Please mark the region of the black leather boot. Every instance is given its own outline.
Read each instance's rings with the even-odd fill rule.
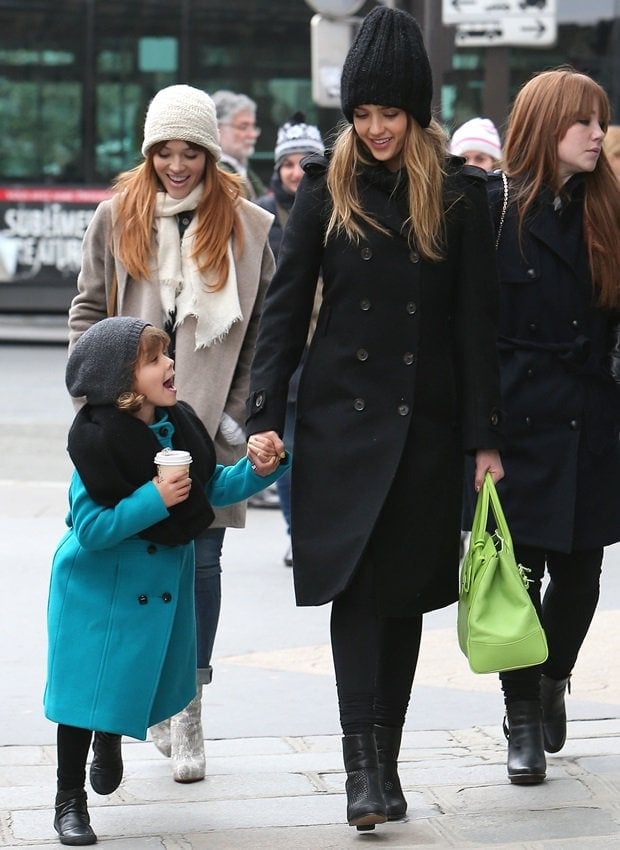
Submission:
[[[397,728],[374,725],[374,733],[377,746],[380,786],[383,793],[387,817],[389,821],[402,819],[406,814],[407,802],[403,794],[401,785],[397,770],[397,762],[400,749],[402,734],[402,728]]]
[[[123,765],[121,747],[121,736],[111,733],[95,732],[93,744],[94,755],[90,769],[90,781],[93,789],[97,794],[107,795],[116,790],[120,784],[123,774]]]
[[[561,750],[566,740],[566,725],[565,692],[567,687],[570,694],[570,676],[556,681],[542,674],[540,682],[541,705],[542,709],[544,746],[545,750],[550,753],[555,753]]]
[[[543,743],[542,716],[539,703],[535,701],[519,701],[507,704],[504,726],[504,732],[508,740],[508,749],[507,770],[510,781],[514,784],[538,784],[544,781],[546,774],[546,761]]]
[[[386,810],[379,780],[379,772],[377,750],[374,733],[370,732],[362,734],[345,735],[342,740],[344,764],[347,774],[345,786],[347,797],[347,818],[349,826],[356,826],[358,830],[373,830],[376,824],[384,823],[387,819]]]
[[[97,843],[97,837],[91,827],[87,806],[87,796],[83,787],[66,791],[60,791],[56,794],[54,827],[58,834],[61,844],[75,846],[91,845]]]

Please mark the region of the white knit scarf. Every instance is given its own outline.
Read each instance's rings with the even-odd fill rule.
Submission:
[[[216,279],[215,271],[201,274],[192,255],[197,224],[195,215],[180,240],[176,216],[180,213],[195,209],[202,194],[203,188],[200,184],[185,198],[176,201],[165,192],[157,192],[156,211],[157,266],[156,274],[159,278],[161,295],[165,318],[176,310],[175,328],[182,324],[187,316],[194,316],[196,320],[195,345],[196,349],[208,346],[223,339],[234,323],[242,318],[238,294],[235,265],[230,240],[228,246],[229,273],[225,285],[215,292],[210,289]]]

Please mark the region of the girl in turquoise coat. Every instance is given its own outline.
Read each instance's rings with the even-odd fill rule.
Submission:
[[[213,521],[213,508],[244,500],[276,480],[289,466],[268,439],[254,437],[246,456],[231,467],[216,464],[213,444],[202,423],[187,404],[176,400],[173,360],[167,356],[168,335],[143,320],[131,317],[112,317],[95,324],[80,337],[67,362],[66,381],[71,396],[84,396],[87,402],[76,416],[69,433],[68,450],[75,467],[69,490],[68,529],[54,554],[48,608],[48,675],[44,701],[46,718],[58,723],[58,783],[54,826],[63,844],[83,845],[97,842],[87,812],[85,785],[87,758],[94,732],[90,784],[98,794],[111,794],[122,780],[121,734],[145,740],[148,727],[182,710],[196,694],[196,635],[194,605],[194,539]],[[160,479],[153,460],[158,450],[183,449],[191,454],[190,472],[182,470]]]

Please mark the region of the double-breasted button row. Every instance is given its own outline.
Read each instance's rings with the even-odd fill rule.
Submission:
[[[160,597],[164,603],[168,603],[172,601],[172,594],[168,592],[163,592]],[[144,594],[140,594],[138,597],[138,602],[140,605],[144,605],[148,604],[149,600],[148,595]]]
[[[407,416],[410,411],[410,406],[402,400],[397,406],[397,411],[398,415],[403,416]],[[354,409],[358,412],[364,411],[366,407],[366,403],[363,398],[357,397],[359,398],[354,399],[353,404]]]

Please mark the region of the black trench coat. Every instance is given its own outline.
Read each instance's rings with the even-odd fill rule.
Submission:
[[[318,605],[331,600],[344,589],[368,546],[373,556],[380,612],[401,617],[447,605],[457,598],[459,541],[464,453],[500,445],[499,380],[495,345],[497,293],[493,239],[483,172],[462,169],[462,160],[450,160],[446,189],[447,252],[443,262],[427,263],[399,232],[407,214],[405,196],[393,196],[394,176],[380,165],[364,173],[363,203],[390,231],[388,236],[372,230],[358,245],[333,234],[323,246],[329,207],[323,158],[309,158],[285,232],[277,270],[267,294],[252,369],[248,416],[248,434],[273,429],[282,434],[288,382],[305,344],[319,269],[323,278],[323,302],[299,388],[292,474],[292,538],[296,597],[298,605]]]
[[[607,372],[610,322],[617,318],[595,305],[583,235],[583,177],[577,174],[566,186],[572,198],[559,213],[554,211],[552,194],[543,192],[526,221],[519,249],[515,211],[510,206],[501,233],[498,251],[500,283],[500,329],[499,344],[505,419],[506,446],[502,456],[506,476],[498,488],[514,542],[561,552],[601,547],[620,540],[620,391]],[[488,186],[494,220],[499,223],[503,192],[501,176],[490,176]]]

